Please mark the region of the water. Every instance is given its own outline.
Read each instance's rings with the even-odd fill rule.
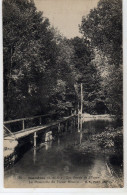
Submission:
[[[99,147],[97,142],[92,140],[92,136],[98,134],[102,133],[106,127],[114,128],[114,123],[109,121],[101,121],[88,121],[83,124],[83,131],[79,132],[73,129],[72,132],[66,132],[62,135],[55,135],[52,141],[46,143],[42,143],[35,149],[32,148],[24,154],[24,156],[10,169],[5,172],[5,186],[10,187],[63,187],[64,184],[67,187],[104,187],[122,187],[123,183],[122,170],[121,165],[116,163],[115,165],[110,162],[110,160],[113,155],[111,151],[110,152]]]

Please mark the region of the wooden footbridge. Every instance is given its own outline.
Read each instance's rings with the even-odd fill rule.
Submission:
[[[77,122],[77,115],[75,114],[71,114],[73,115],[66,117],[61,118],[63,119],[56,120],[52,120],[51,122],[52,115],[54,119],[54,114],[50,115],[42,115],[31,117],[19,119],[7,121],[4,122],[4,140],[18,140],[24,137],[31,135],[33,135],[34,145],[35,148],[36,146],[36,142],[37,134],[48,130],[53,131],[55,126],[56,129],[57,127],[58,133],[61,132],[61,125],[64,125],[64,128],[66,132],[68,128],[68,124],[71,123],[71,125],[76,126]],[[47,121],[49,122],[44,122],[46,121],[45,119],[50,119],[50,121],[48,120]]]

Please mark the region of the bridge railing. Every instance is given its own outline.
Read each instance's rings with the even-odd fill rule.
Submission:
[[[14,120],[4,121],[4,128],[5,130],[5,126],[9,131],[10,129],[10,132],[15,132],[27,129],[28,128],[30,128],[38,126],[43,125],[52,121],[56,120],[58,117],[58,113],[53,113],[55,114],[38,115],[38,116],[23,118]]]

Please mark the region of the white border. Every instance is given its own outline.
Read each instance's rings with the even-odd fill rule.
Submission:
[[[3,127],[1,126],[3,126],[2,122],[3,124],[3,59],[2,52],[3,54],[2,41],[2,1],[0,1],[0,63],[1,61],[0,66],[0,107],[1,105],[0,110],[0,130],[1,128],[0,133],[0,155],[1,153],[0,158],[0,182],[1,180],[0,185],[0,191],[1,191],[3,184],[3,129],[2,131]]]
[[[123,55],[124,65],[124,70],[123,74],[124,76],[124,176],[125,180],[124,184],[124,188],[120,189],[109,189],[111,188],[105,189],[97,189],[93,188],[87,189],[62,189],[45,189],[39,188],[41,189],[30,188],[26,189],[22,188],[17,188],[7,189],[3,188],[3,134],[2,129],[3,129],[2,125],[3,121],[3,69],[3,65],[2,60],[3,62],[2,49],[2,4],[2,0],[0,2],[0,58],[1,62],[0,71],[0,101],[1,105],[0,112],[0,193],[2,194],[6,193],[13,194],[22,194],[27,195],[32,193],[33,194],[59,194],[64,194],[68,195],[77,194],[75,195],[84,194],[102,194],[102,193],[106,195],[118,194],[127,194],[127,129],[126,131],[127,125],[127,0],[123,0],[123,43],[124,51]]]
[[[124,103],[123,106],[123,110],[124,118],[123,116],[124,122],[124,185],[127,191],[127,149],[126,151],[127,145],[127,128],[126,130],[127,126],[127,1],[125,0],[123,0],[123,90],[124,88],[123,93],[123,99]]]

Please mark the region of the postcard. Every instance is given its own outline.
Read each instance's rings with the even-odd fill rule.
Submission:
[[[122,25],[122,0],[2,0],[2,7],[3,37],[3,90],[4,98],[3,102],[4,108],[3,134],[4,152],[4,188],[113,188],[124,188],[123,135],[123,66]]]

